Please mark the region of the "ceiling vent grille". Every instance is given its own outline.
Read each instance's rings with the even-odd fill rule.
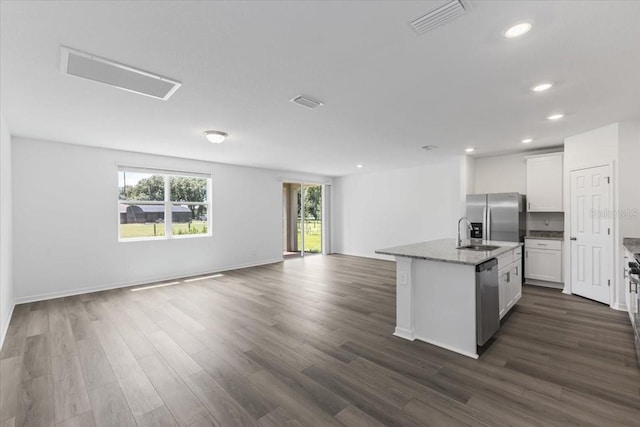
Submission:
[[[157,75],[121,64],[83,52],[61,46],[60,68],[63,73],[91,80],[124,90],[159,99],[166,100],[181,86],[179,82]]]
[[[471,9],[469,2],[466,0],[449,0],[444,3],[436,7],[424,15],[410,22],[410,25],[417,34],[421,35],[462,15]]]
[[[309,98],[301,95],[300,95],[291,99],[290,101],[297,104],[309,109],[315,109],[325,104],[323,104],[323,103]]]
[[[430,151],[438,148],[437,146],[431,145],[424,145],[426,146],[422,146],[422,150],[423,149],[427,151]]]

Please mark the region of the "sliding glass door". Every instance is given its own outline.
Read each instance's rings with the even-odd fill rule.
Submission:
[[[316,184],[294,183],[283,183],[283,253],[285,257],[296,256],[302,256],[306,253],[322,253],[323,229],[323,221],[322,216],[323,208],[322,199],[323,189],[322,185]]]

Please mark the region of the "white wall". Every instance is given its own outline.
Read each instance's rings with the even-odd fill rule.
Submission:
[[[533,212],[527,214],[527,231],[531,230],[542,231],[564,231],[564,212]]]
[[[614,186],[613,197],[613,210],[618,211],[620,184],[618,169],[619,165],[619,130],[618,123],[606,126],[565,139],[564,153],[564,197],[565,219],[565,236],[571,236],[570,174],[572,169],[595,166],[613,162],[613,169],[612,174]],[[612,307],[620,309],[625,309],[624,294],[621,266],[620,249],[619,220],[614,216],[613,223],[614,245],[613,252],[614,262],[613,283],[614,289]],[[570,239],[565,239],[564,244],[565,272],[565,293],[570,291],[571,272]]]
[[[624,266],[624,248],[621,240],[626,237],[640,238],[640,182],[639,178],[640,164],[640,120],[619,122],[619,154],[618,189],[619,198],[617,219],[619,223],[618,232],[619,239],[616,244],[619,258],[616,264],[618,280],[623,284]],[[625,302],[624,295],[626,290],[622,288],[618,290],[622,302]]]
[[[525,195],[527,191],[526,172],[526,156],[562,151],[562,148],[553,148],[536,150],[520,153],[475,158],[475,189],[474,193],[487,193],[518,192]]]
[[[635,121],[628,121],[619,123],[619,148],[620,152],[619,163],[619,219],[620,223],[619,228],[621,237],[631,237],[640,238],[640,124],[640,120]]]
[[[11,136],[4,118],[0,113],[0,235],[0,349],[5,337],[14,305],[12,259],[12,149],[12,145]]]
[[[277,261],[282,259],[282,177],[317,182],[327,182],[326,178],[303,176],[297,174],[80,146],[13,137],[14,219],[14,279],[16,300],[20,302],[128,285]],[[118,242],[117,187],[117,164],[213,173],[212,213],[213,237],[206,237],[137,242]]]
[[[475,193],[489,193],[518,192],[522,194],[526,194],[526,161],[524,153],[477,158],[475,160]]]
[[[333,221],[333,252],[384,259],[392,259],[392,257],[374,254],[376,249],[446,237],[455,237],[457,220],[464,213],[464,199],[461,195],[466,194],[466,179],[463,170],[466,166],[464,158],[454,157],[438,163],[419,167],[371,173],[365,173],[336,178],[333,187],[334,198]]]

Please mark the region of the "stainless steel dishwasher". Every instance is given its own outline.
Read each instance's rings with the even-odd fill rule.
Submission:
[[[476,313],[477,335],[477,345],[482,346],[497,332],[500,326],[499,307],[498,260],[494,258],[476,266]]]

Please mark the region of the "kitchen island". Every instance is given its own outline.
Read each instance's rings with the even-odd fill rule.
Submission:
[[[498,273],[497,277],[500,296],[500,318],[518,301],[521,295],[521,243],[492,241],[472,242],[466,241],[465,245],[470,243],[495,246],[493,250],[474,251],[457,248],[456,240],[452,238],[417,243],[377,250],[376,253],[395,256],[397,265],[396,286],[396,326],[394,335],[409,340],[417,339],[474,358],[478,358],[477,326],[477,316],[476,267],[492,259],[498,259]]]

